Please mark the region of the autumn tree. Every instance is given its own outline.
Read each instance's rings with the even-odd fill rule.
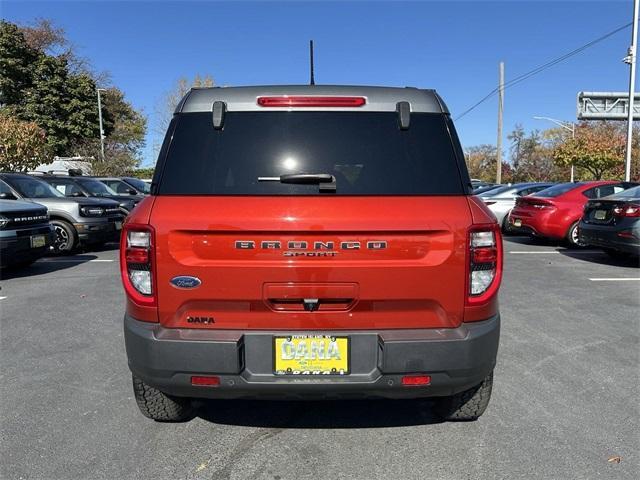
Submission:
[[[24,171],[35,168],[39,165],[48,161],[50,153],[46,140],[44,130],[34,123],[22,121],[5,113],[0,113],[0,171]]]
[[[576,127],[575,138],[569,139],[557,146],[552,153],[556,164],[563,166],[573,165],[589,173],[592,179],[598,180],[624,162],[625,138],[621,133],[619,127],[610,122],[582,122]]]

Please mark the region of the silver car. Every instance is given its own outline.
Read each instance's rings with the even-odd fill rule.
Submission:
[[[499,223],[504,231],[508,230],[508,214],[515,205],[515,200],[517,197],[529,195],[540,191],[553,185],[553,183],[546,183],[532,182],[530,183],[520,183],[503,186],[478,195],[495,215]]]

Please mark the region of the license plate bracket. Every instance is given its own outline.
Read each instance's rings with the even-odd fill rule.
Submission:
[[[30,239],[31,248],[41,248],[46,246],[46,239],[44,235],[32,235]]]
[[[273,336],[273,374],[280,376],[343,376],[350,374],[350,347],[351,339],[347,336],[340,336],[320,334],[292,334],[292,335]]]

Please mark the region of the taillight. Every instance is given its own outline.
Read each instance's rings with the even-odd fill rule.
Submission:
[[[502,271],[502,240],[498,225],[489,225],[484,227],[474,227],[469,233],[468,243],[469,247],[469,271],[467,304],[473,304],[486,303],[498,290],[500,283]]]
[[[264,107],[359,107],[366,104],[366,97],[332,96],[286,96],[279,96],[257,97],[257,105]]]
[[[613,210],[614,215],[620,217],[640,217],[640,205],[634,204],[628,204],[626,205],[620,205],[616,206]]]
[[[156,306],[155,287],[155,269],[153,252],[154,242],[154,230],[147,225],[126,224],[121,237],[121,271],[124,288],[131,300],[138,304],[146,306]]]

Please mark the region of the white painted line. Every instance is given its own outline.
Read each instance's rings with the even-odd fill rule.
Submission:
[[[572,254],[604,254],[604,252],[599,250],[548,250],[544,251],[509,251],[508,254],[557,254],[566,252],[570,252]]]
[[[601,281],[605,282],[610,281],[640,281],[640,278],[631,278],[628,277],[624,278],[589,278],[590,281],[598,282]]]
[[[114,260],[110,259],[95,259],[91,260],[88,261],[92,262],[114,262]]]
[[[6,296],[0,296],[0,300],[3,300],[7,298]]]
[[[93,259],[89,260],[83,259],[75,259],[71,258],[69,259],[42,259],[38,262],[45,263],[76,263],[99,262],[103,262],[108,263],[115,261],[111,259]]]

